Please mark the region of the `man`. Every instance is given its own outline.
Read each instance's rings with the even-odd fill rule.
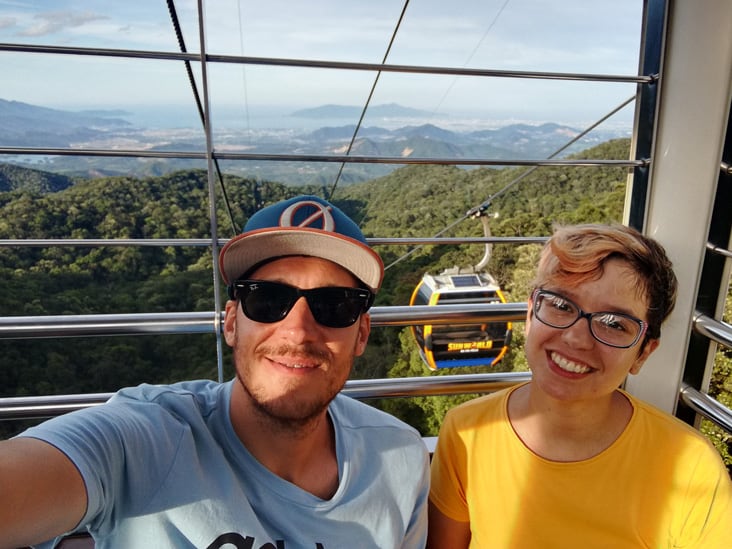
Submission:
[[[267,207],[253,215],[242,233],[222,248],[219,263],[229,293],[223,329],[226,342],[232,348],[236,378],[225,384],[202,380],[163,386],[144,385],[120,391],[106,404],[50,420],[0,444],[0,548],[48,541],[68,531],[89,529],[98,547],[331,549],[347,547],[424,547],[426,540],[426,510],[429,472],[427,451],[417,432],[391,416],[339,394],[349,374],[354,357],[363,353],[370,330],[369,308],[383,278],[383,262],[368,245],[357,225],[335,206],[314,196],[302,196]]]

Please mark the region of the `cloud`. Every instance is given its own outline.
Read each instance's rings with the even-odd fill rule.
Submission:
[[[3,29],[12,27],[16,25],[17,23],[17,19],[13,17],[0,17],[0,29]]]
[[[80,27],[90,22],[108,19],[107,16],[89,12],[56,11],[58,12],[43,12],[34,15],[32,24],[28,27],[18,32],[18,36],[33,37],[39,37],[62,32],[71,28],[75,28]]]

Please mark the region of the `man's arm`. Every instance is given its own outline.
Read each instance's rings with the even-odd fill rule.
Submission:
[[[80,473],[66,455],[52,445],[37,439],[22,437],[0,442],[0,549],[10,549],[47,540],[75,528],[86,511],[87,501],[86,489]]]

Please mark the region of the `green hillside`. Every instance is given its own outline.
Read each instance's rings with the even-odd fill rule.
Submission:
[[[465,170],[457,167],[416,165],[399,168],[386,177],[338,188],[333,201],[356,219],[369,237],[481,236],[481,224],[464,216],[468,210],[495,196],[488,211],[498,215],[490,224],[493,236],[546,236],[554,223],[620,221],[622,213],[627,172],[625,168],[565,167],[482,169]],[[212,259],[209,248],[108,247],[102,248],[0,248],[0,271],[6,290],[0,294],[0,315],[49,315],[213,310]],[[9,192],[0,192],[0,239],[57,238],[209,238],[210,232],[207,180],[205,171],[183,171],[151,178],[109,177],[72,183],[5,166]],[[201,377],[217,377],[214,336],[166,336],[148,337],[109,337],[0,341],[0,396],[104,392],[144,381],[158,383]],[[482,245],[432,246],[411,250],[403,246],[383,246],[378,249],[388,267],[383,288],[376,305],[405,305],[424,272],[436,273],[448,267],[474,265],[484,254]],[[374,328],[369,347],[354,368],[353,378],[370,378],[437,375],[491,370],[453,369],[433,374],[423,365],[408,328]],[[221,238],[232,237],[260,205],[302,193],[324,194],[321,187],[295,187],[226,175],[225,187],[230,209],[219,199],[218,224]],[[490,268],[512,301],[526,301],[539,245],[494,245]],[[388,400],[373,403],[415,425],[424,434],[435,434],[446,409],[469,396]],[[581,153],[584,158],[615,159],[628,157],[629,140],[614,140]],[[525,370],[520,323],[516,328],[511,353],[495,368],[502,371]],[[227,375],[233,374],[226,356]],[[716,381],[722,387],[727,376]]]
[[[66,176],[33,169],[24,168],[9,164],[0,164],[0,192],[16,190],[27,190],[41,193],[54,192],[70,187],[74,184],[74,180]]]
[[[0,273],[8,289],[0,295],[1,315],[48,315],[212,310],[211,252],[206,248],[109,247],[101,248],[0,248]],[[207,181],[204,171],[187,171],[143,179],[114,177],[84,180],[55,192],[28,185],[26,190],[0,193],[0,238],[207,238],[210,234]],[[161,382],[200,376],[215,377],[215,348],[212,337],[165,336],[150,338],[112,337],[0,342],[0,384],[2,396],[107,391],[142,381]],[[439,232],[523,173],[523,169],[490,169],[470,170],[441,166],[407,166],[383,178],[338,189],[334,200],[361,223],[367,236],[431,236]],[[544,168],[536,171],[494,202],[492,209],[500,214],[493,227],[494,235],[549,235],[551,221],[620,219],[626,170]],[[406,304],[422,273],[450,266],[474,263],[483,253],[481,246],[428,246],[390,268],[377,304]],[[323,188],[304,188],[227,176],[224,184],[232,216],[222,204],[218,212],[220,237],[231,237],[261,203],[268,203],[303,192],[322,194]],[[404,330],[380,329],[374,331],[371,348],[355,369],[354,377],[427,374]],[[492,268],[504,286],[523,300],[519,289],[531,267],[516,268],[526,262],[527,247],[495,246]],[[615,158],[627,156],[628,141],[611,142],[588,153]],[[481,235],[480,224],[470,220],[456,226],[451,235]],[[407,250],[394,247],[379,250],[389,265]],[[503,367],[512,368],[513,360],[505,360]]]

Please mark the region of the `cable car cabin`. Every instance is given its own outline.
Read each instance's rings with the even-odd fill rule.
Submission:
[[[512,329],[511,322],[492,322],[483,324],[439,325],[426,325],[412,326],[412,332],[419,346],[421,355],[424,361],[431,370],[454,367],[473,366],[489,366],[497,364],[507,352],[511,341]],[[472,274],[457,274],[425,275],[412,294],[410,305],[433,305],[485,303],[507,303],[503,293],[493,277],[486,273],[474,273]]]

